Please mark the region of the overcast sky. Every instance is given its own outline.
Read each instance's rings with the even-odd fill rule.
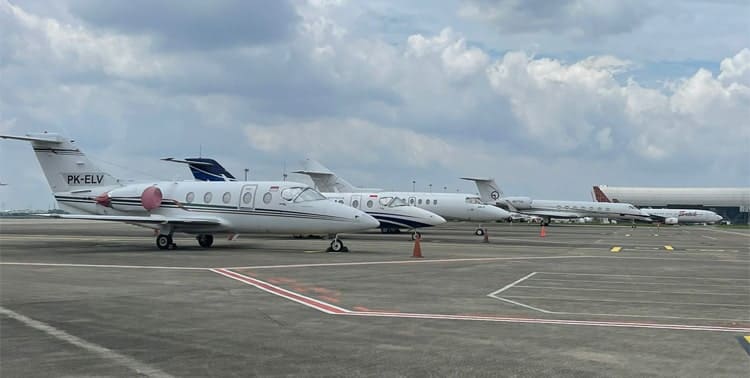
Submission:
[[[662,186],[750,186],[750,6],[746,0],[679,0],[671,1],[595,0],[339,1],[333,0],[285,1],[94,0],[0,1],[0,133],[15,134],[46,130],[68,134],[93,160],[118,177],[130,179],[189,179],[186,168],[158,161],[162,157],[214,156],[239,178],[247,166],[253,180],[281,180],[283,169],[296,170],[301,159],[312,156],[357,185],[410,191],[414,179],[418,190],[477,191],[458,176],[493,176],[507,194],[549,199],[590,199],[591,185]],[[0,195],[3,208],[46,208],[52,203],[49,189],[28,142],[0,141]]]

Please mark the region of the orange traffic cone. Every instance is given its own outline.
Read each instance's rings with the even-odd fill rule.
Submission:
[[[412,258],[423,258],[421,251],[421,247],[420,242],[421,237],[417,235],[414,241],[414,245]]]
[[[546,235],[546,229],[544,225],[541,226],[540,237],[545,237]]]
[[[485,243],[489,243],[489,240],[488,233],[487,229],[482,230],[484,231],[484,237],[483,242]]]

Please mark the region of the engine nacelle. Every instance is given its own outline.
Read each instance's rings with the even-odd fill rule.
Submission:
[[[531,208],[533,202],[531,198],[527,197],[506,197],[502,199],[508,204],[514,208],[520,210],[527,209]]]
[[[673,225],[678,224],[678,218],[676,217],[670,217],[665,219],[665,224]]]
[[[95,199],[97,204],[102,206],[109,207],[116,210],[122,211],[139,212],[155,210],[160,207],[163,197],[162,190],[153,185],[144,184],[140,185],[132,185],[116,189],[98,196]]]

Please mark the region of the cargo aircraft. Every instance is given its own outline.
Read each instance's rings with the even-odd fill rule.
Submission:
[[[511,211],[533,216],[538,216],[542,218],[541,225],[549,225],[551,219],[576,219],[585,217],[636,220],[649,220],[649,215],[630,204],[624,203],[605,203],[586,201],[538,200],[528,197],[505,197],[493,178],[482,178],[464,177],[463,179],[475,182],[483,202],[489,204],[506,207]]]
[[[455,193],[411,192],[377,191],[378,195],[382,197],[392,197],[405,198],[408,204],[437,214],[448,220],[479,222],[510,221],[513,214],[503,209],[482,203],[481,198],[473,194]],[[315,160],[308,159],[303,162],[304,168],[293,173],[303,174],[310,177],[319,191],[326,193],[345,191],[351,193],[361,192],[365,189],[355,187]],[[475,235],[484,235],[484,229],[480,224],[475,231]]]
[[[444,218],[432,212],[408,205],[405,199],[394,196],[389,196],[374,192],[325,192],[321,194],[334,201],[361,210],[379,221],[381,232],[386,233],[398,233],[402,229],[411,230],[412,239],[422,236],[416,229],[427,227],[436,226],[447,222]],[[226,169],[213,159],[203,158],[189,158],[183,159],[165,158],[161,160],[187,164],[196,180],[209,181],[226,181],[233,177]]]
[[[195,235],[199,245],[206,248],[213,244],[213,234],[228,234],[232,240],[242,233],[329,234],[357,231],[378,227],[379,223],[376,219],[354,208],[330,201],[312,187],[297,182],[251,181],[204,182],[188,181],[157,181],[142,183],[124,183],[96,166],[76,146],[74,141],[54,133],[38,133],[25,136],[0,135],[0,138],[30,141],[52,191],[61,208],[71,213],[50,215],[58,218],[122,222],[156,229],[156,244],[159,249],[174,248],[173,235],[177,232]],[[344,251],[347,247],[335,236],[330,245],[330,251]]]

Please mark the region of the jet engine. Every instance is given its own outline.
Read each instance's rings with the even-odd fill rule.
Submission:
[[[153,185],[130,185],[107,192],[95,197],[95,201],[99,205],[122,211],[136,211],[140,212],[153,210],[160,207],[163,197],[162,190]]]
[[[665,219],[665,224],[669,224],[671,225],[678,224],[678,218],[676,217],[670,217]]]
[[[502,199],[508,204],[514,208],[520,210],[527,209],[531,208],[532,204],[532,199],[528,197],[506,197]]]

